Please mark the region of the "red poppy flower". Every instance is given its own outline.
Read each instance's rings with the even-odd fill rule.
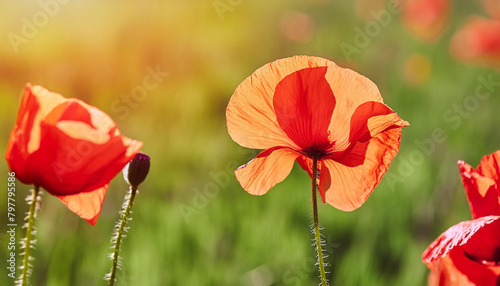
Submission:
[[[462,161],[458,161],[459,168],[469,203],[472,216],[473,219],[485,216],[492,215],[500,216],[500,150],[483,157],[476,171],[469,165]]]
[[[51,92],[40,86],[34,86],[27,84],[22,98],[16,123],[11,133],[6,152],[6,159],[10,169],[20,181],[26,184],[34,184],[44,188],[47,192],[58,197],[71,210],[92,224],[96,223],[109,182],[134,157],[143,143],[122,136],[111,118],[100,110],[77,99],[67,99],[59,94]]]
[[[429,285],[450,286],[460,285],[464,286],[468,285],[495,286],[499,285],[500,281],[500,216],[486,216],[470,221],[464,221],[450,228],[431,244],[424,253],[422,257],[424,261],[431,270],[429,278]]]
[[[458,59],[463,61],[484,64],[496,67],[500,67],[500,20],[498,20],[476,17],[471,17],[466,23],[453,37],[450,46],[451,53]]]
[[[403,7],[403,22],[409,31],[413,33],[418,38],[423,41],[432,42],[438,40],[446,27],[448,22],[450,11],[450,4],[449,0],[407,0]]]
[[[349,211],[358,208],[366,199],[381,179],[398,150],[400,145],[401,127],[410,125],[384,104],[376,85],[368,79],[351,70],[338,67],[335,63],[318,57],[297,56],[291,58],[281,59],[265,65],[256,71],[238,86],[231,98],[226,111],[228,131],[233,140],[244,147],[264,150],[250,162],[235,170],[236,178],[247,192],[256,195],[261,195],[288,176],[295,160],[312,176],[312,164],[314,155],[318,158],[319,182],[319,189],[322,200],[341,210]]]
[[[476,170],[462,161],[458,162],[470,207],[473,220],[460,223],[450,228],[431,244],[422,255],[423,260],[431,270],[429,278],[429,285],[475,285],[496,286],[500,284],[500,194],[499,190],[500,180],[500,150],[495,153],[485,156]]]

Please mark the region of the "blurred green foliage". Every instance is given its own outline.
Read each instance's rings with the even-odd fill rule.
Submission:
[[[404,29],[399,14],[392,14],[389,23],[349,60],[340,47],[342,43],[354,45],[357,27],[362,30],[374,19],[360,19],[352,1],[221,1],[134,1],[124,2],[73,1],[57,6],[58,10],[24,42],[15,47],[9,42],[9,33],[22,34],[23,25],[41,10],[40,2],[0,2],[0,132],[0,149],[5,150],[10,131],[14,124],[21,93],[26,82],[42,85],[67,97],[76,97],[100,108],[114,118],[123,134],[145,142],[142,151],[151,156],[151,170],[136,199],[130,224],[131,229],[122,247],[123,266],[118,275],[118,285],[316,285],[319,281],[311,232],[310,178],[297,165],[288,178],[261,198],[247,194],[234,179],[233,170],[251,159],[258,151],[241,148],[229,138],[225,125],[225,107],[236,86],[257,68],[276,59],[299,54],[322,56],[365,75],[377,84],[386,103],[412,126],[403,130],[401,149],[381,183],[362,207],[348,214],[323,204],[318,208],[327,245],[331,285],[425,285],[428,272],[420,257],[425,248],[448,227],[470,217],[456,162],[461,159],[476,167],[482,156],[499,149],[499,124],[500,88],[495,86],[488,97],[460,114],[455,106],[471,106],[481,76],[500,83],[499,70],[457,62],[449,54],[449,43],[454,32],[470,15],[483,13],[477,3],[455,1],[448,28],[436,43],[421,43]],[[110,236],[127,187],[120,174],[111,184],[98,223],[92,227],[65,208],[56,198],[44,193],[42,209],[36,222],[38,233],[32,281],[34,285],[105,285],[103,277],[109,270]],[[149,68],[169,73],[140,100],[127,104],[122,97],[142,85]],[[17,182],[17,222],[20,227],[27,207],[23,200],[30,187]],[[3,266],[7,252],[6,222],[1,222],[0,251]],[[13,285],[5,267],[0,267],[1,285]],[[6,219],[6,195],[0,197],[0,216]],[[4,162],[0,166],[1,181],[6,183],[7,167]],[[24,236],[24,230],[17,226],[17,242]],[[222,2],[227,5],[223,13],[215,7]],[[416,66],[408,65],[408,58],[417,58]],[[435,131],[441,134],[437,143],[432,137]],[[372,6],[373,12],[384,7]]]

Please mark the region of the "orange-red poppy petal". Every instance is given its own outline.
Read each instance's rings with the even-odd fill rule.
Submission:
[[[97,219],[106,190],[110,180],[132,159],[142,146],[142,142],[132,140],[121,135],[112,119],[102,111],[77,99],[67,99],[40,86],[34,86],[27,84],[24,91],[16,123],[11,134],[5,156],[10,169],[20,181],[26,184],[34,184],[43,188],[50,194],[59,196],[68,207],[93,224]]]
[[[351,142],[349,141],[351,120],[356,109],[361,105],[367,102],[375,102],[384,103],[377,86],[371,80],[349,69],[339,67],[332,63],[328,68],[325,77],[330,86],[335,97],[335,108],[332,114],[328,129],[329,135],[329,140],[333,145],[330,151],[335,152],[343,151],[349,147]]]
[[[323,160],[323,164],[321,170],[321,175],[320,184],[326,195],[326,202],[340,210],[351,211],[357,208],[363,204],[376,186],[381,180],[387,170],[390,163],[397,153],[400,146],[401,128],[394,128],[385,131],[365,142],[358,142],[347,152],[342,153],[337,156],[331,156]],[[329,176],[324,175],[325,172],[329,172]]]
[[[491,241],[486,246],[490,249],[491,243],[496,243],[498,248],[500,245],[500,240],[496,240],[500,234],[500,216],[488,216],[468,221],[464,221],[450,228],[436,239],[426,250],[421,257],[426,264],[446,256],[450,251],[456,247],[462,246],[469,242],[469,240],[474,241],[475,245],[481,244],[480,241]],[[492,228],[479,237],[477,237],[473,240],[471,240],[476,233],[484,227],[491,224],[488,228]],[[469,255],[475,255],[472,251]],[[494,238],[496,241],[491,242]],[[487,237],[492,234],[494,236]]]
[[[390,128],[402,127],[409,126],[409,123],[403,120],[387,106],[382,103],[369,101],[362,104],[357,107],[351,119],[349,141],[354,142],[359,141],[364,142],[384,131]]]
[[[500,215],[500,186],[498,185],[500,182],[498,175],[500,174],[498,169],[499,157],[500,152],[498,151],[490,155],[484,157],[477,171],[476,171],[469,165],[461,161],[458,162],[459,168],[469,203],[471,212],[473,219],[484,216],[493,215]]]
[[[496,286],[500,278],[500,216],[486,216],[470,221],[464,221],[450,228],[436,239],[426,250],[422,256],[423,260],[431,270],[429,278],[429,285],[449,286],[460,285],[473,285]]]
[[[333,63],[325,59],[316,57],[300,56],[281,59],[267,64],[257,70],[240,84],[236,89],[229,102],[226,111],[228,133],[235,142],[244,147],[256,149],[267,149],[276,146],[284,146],[297,148],[296,144],[289,138],[279,125],[274,111],[273,100],[276,88],[279,82],[287,76],[301,69],[327,66]]]
[[[319,193],[323,203],[326,203],[326,199],[325,195],[326,189],[325,191],[324,186],[330,186],[331,179],[330,174],[327,169],[323,169],[323,161],[319,160],[317,163],[317,176],[316,181],[318,188]],[[313,160],[305,156],[300,156],[296,160],[303,169],[307,171],[310,178],[312,179],[313,176],[312,171],[313,164]],[[323,184],[319,184],[322,180]],[[322,170],[326,170],[323,173]]]
[[[474,235],[462,247],[464,251],[474,260],[482,263],[488,265],[493,265],[498,264],[500,267],[500,216],[488,216],[485,218],[490,218],[495,221],[491,223],[479,228]]]
[[[49,91],[42,87],[27,84],[23,96],[17,122],[12,132],[6,153],[6,157],[10,170],[16,173],[16,177],[25,184],[37,184],[53,195],[67,195],[91,191],[105,185],[132,159],[142,146],[142,142],[131,140],[121,135],[112,119],[102,111],[77,99],[65,99],[61,95]]]
[[[244,190],[254,195],[262,195],[278,183],[284,180],[289,174],[292,169],[295,160],[300,154],[288,148],[274,147],[263,151],[252,160],[246,164],[238,168],[235,172],[236,177]]]
[[[108,184],[98,189],[89,192],[81,193],[70,195],[65,195],[57,196],[70,210],[74,212],[82,218],[88,221],[91,225],[95,225],[101,211],[103,201],[105,197],[106,192],[108,188]]]
[[[308,175],[312,178],[313,173],[312,168],[313,164],[313,160],[305,156],[299,156],[296,160],[301,167],[306,171],[307,171]]]
[[[479,285],[486,286],[497,286],[500,276],[500,266],[490,266],[482,264],[470,259],[461,248],[455,248],[446,256],[427,264],[431,270],[428,281],[428,286],[475,286]]]
[[[484,156],[481,161],[478,167],[477,168],[477,173],[481,174],[483,176],[490,178],[494,181],[500,183],[500,150],[491,154]]]
[[[331,144],[328,137],[328,130],[333,111],[335,107],[335,97],[328,82],[327,83],[325,76],[328,67],[324,67],[308,68],[297,71],[287,76],[279,82],[276,88],[273,100],[273,104],[279,125],[287,135],[291,139],[303,150],[317,151],[329,149]]]
[[[30,164],[28,159],[32,153],[36,151],[40,146],[40,123],[43,119],[53,108],[62,103],[68,100],[59,94],[51,92],[40,86],[34,86],[27,83],[24,89],[15,126],[11,132],[5,156],[11,170],[24,170],[29,168]],[[29,172],[17,171],[16,176],[21,182],[29,184],[33,182],[33,172]]]
[[[39,170],[44,169],[48,170],[42,173],[38,171],[39,177],[37,182],[53,195],[65,195],[91,191],[109,183],[135,155],[141,148],[142,142],[128,139],[116,133],[112,135],[102,134],[96,135],[105,137],[103,142],[80,138],[71,137],[76,135],[71,133],[71,129],[87,130],[79,122],[68,121],[50,125],[42,124],[42,133],[41,148],[36,154],[46,159],[33,160],[33,168]],[[60,150],[57,152],[50,152],[50,150]]]

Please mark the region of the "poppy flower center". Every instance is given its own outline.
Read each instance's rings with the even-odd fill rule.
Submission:
[[[327,150],[329,144],[325,142],[325,143],[320,144],[316,143],[314,143],[309,147],[305,148],[299,152],[303,154],[309,158],[313,159],[316,155],[317,159],[321,159],[329,155],[329,153]]]

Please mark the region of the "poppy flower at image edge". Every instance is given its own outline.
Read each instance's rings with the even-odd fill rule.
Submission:
[[[235,171],[236,178],[247,192],[256,195],[263,195],[272,187],[286,178],[290,172],[295,161],[312,176],[312,167],[314,155],[318,157],[319,189],[322,201],[342,210],[349,211],[356,209],[365,201],[374,188],[379,183],[389,164],[398,151],[400,143],[401,127],[410,125],[384,104],[376,85],[368,79],[351,70],[338,67],[334,62],[318,57],[297,56],[289,58],[281,59],[265,65],[256,71],[237,87],[228,104],[226,112],[228,132],[234,141],[244,147],[264,150],[255,158]]]
[[[438,237],[426,250],[421,257],[431,271],[429,278],[429,286],[440,285],[438,286],[453,285],[468,285],[497,286],[500,281],[500,216],[486,216],[470,221],[464,221],[452,227]]]
[[[450,228],[433,242],[422,255],[423,260],[431,270],[429,278],[429,285],[499,285],[500,281],[500,159],[500,150],[488,155],[484,156],[476,170],[469,165],[462,161],[458,162],[459,168],[468,199],[473,220],[462,222]]]
[[[493,215],[500,216],[500,150],[491,154],[484,156],[476,170],[462,160],[458,162],[460,172],[469,203],[471,213],[473,219],[485,216]]]
[[[68,208],[93,225],[97,220],[109,183],[137,153],[142,146],[142,142],[130,139],[121,135],[112,119],[102,111],[77,99],[71,98],[65,98],[61,95],[50,91],[40,86],[32,85],[28,83],[25,87],[18,113],[16,124],[11,132],[5,156],[10,169],[22,183],[38,185],[51,194],[58,197]]]

